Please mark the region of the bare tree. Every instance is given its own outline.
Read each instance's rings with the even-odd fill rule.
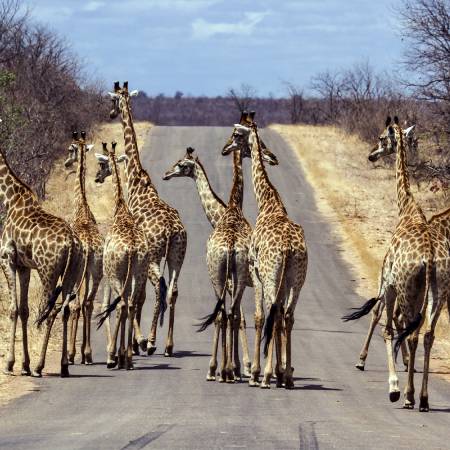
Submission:
[[[342,83],[341,76],[338,72],[334,73],[328,70],[318,74],[311,79],[311,87],[319,96],[321,98],[325,100],[323,111],[326,120],[332,122],[336,120],[338,113],[338,101],[341,95]]]
[[[300,122],[302,113],[305,105],[303,91],[302,89],[290,82],[284,82],[289,99],[289,104],[291,121],[292,125]]]
[[[240,112],[247,111],[251,109],[252,102],[256,97],[257,92],[255,88],[248,84],[242,83],[239,89],[232,88],[228,91],[227,95],[234,103]]]
[[[419,98],[445,103],[446,112],[450,114],[450,3],[446,0],[404,0],[400,12],[403,24],[403,35],[408,39],[409,44],[405,53],[405,67],[417,76],[408,84],[415,88]]]

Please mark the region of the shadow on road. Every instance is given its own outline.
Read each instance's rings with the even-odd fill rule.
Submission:
[[[133,369],[135,370],[178,370],[182,369],[179,367],[175,367],[168,364],[163,364],[158,364],[151,366],[138,366]]]

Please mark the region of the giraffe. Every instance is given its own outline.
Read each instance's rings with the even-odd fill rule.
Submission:
[[[10,319],[11,323],[7,361],[4,373],[12,375],[15,362],[15,340],[18,316],[20,316],[23,348],[22,375],[42,376],[51,329],[59,311],[62,311],[61,368],[60,377],[69,377],[67,346],[67,338],[69,311],[69,303],[76,295],[85,275],[79,262],[84,260],[81,243],[66,221],[47,212],[43,209],[35,193],[17,177],[8,164],[5,155],[0,150],[0,200],[6,207],[7,213],[0,242],[0,263],[7,281],[10,300]],[[30,362],[27,331],[29,315],[28,294],[31,269],[37,270],[42,284],[42,296],[39,304],[38,327],[45,322],[45,329],[42,338],[40,356],[34,370],[30,371]],[[20,292],[17,300],[17,274],[19,281]],[[62,302],[57,305],[58,296],[62,293]]]
[[[273,348],[275,343],[277,358],[275,370],[277,379],[277,387],[284,387],[291,390],[294,386],[291,361],[291,333],[294,321],[294,313],[299,294],[306,278],[307,264],[307,249],[302,228],[290,220],[279,193],[271,183],[263,163],[261,145],[256,124],[253,120],[254,113],[250,113],[246,125],[236,124],[232,137],[232,143],[222,150],[223,156],[246,145],[251,148],[252,170],[252,177],[255,194],[259,210],[255,227],[252,233],[249,254],[250,268],[255,289],[261,291],[263,295],[256,295],[255,328],[256,332],[254,360],[252,366],[252,376],[249,381],[250,386],[259,385],[260,363],[260,348],[263,317],[263,298],[269,311],[264,330],[265,340],[264,352],[267,359],[261,388],[270,388],[270,382],[273,371]],[[286,356],[282,365],[282,355]]]
[[[115,153],[116,142],[113,142],[108,152],[114,187],[115,206],[113,222],[106,236],[103,254],[103,261],[104,273],[107,278],[110,289],[116,295],[116,299],[110,304],[104,305],[102,313],[98,315],[100,327],[114,309],[117,309],[117,317],[112,338],[108,330],[108,346],[107,367],[112,368],[118,363],[119,368],[133,369],[132,355],[133,351],[133,334],[135,314],[139,299],[145,289],[148,270],[150,252],[146,235],[131,213],[124,199]],[[128,316],[128,335],[127,347],[125,351],[125,342],[126,320]],[[120,329],[120,344],[117,358],[116,350],[119,327]],[[107,148],[106,143],[103,143],[103,149]]]
[[[228,256],[234,255],[235,248],[240,250],[242,265],[235,270],[235,278],[238,278],[242,292],[245,286],[253,286],[248,273],[248,260],[246,255],[252,229],[242,213],[243,178],[241,160],[234,161],[234,168],[233,187],[228,206],[218,197],[211,187],[205,170],[198,157],[193,157],[194,149],[190,147],[186,149],[186,155],[180,160],[164,175],[163,179],[167,180],[176,177],[189,177],[195,180],[202,205],[208,219],[214,229],[208,240],[207,247],[207,260],[210,277],[218,298],[224,293],[224,276],[220,275],[221,263],[226,262]],[[215,372],[217,367],[217,354],[219,334],[223,324],[225,329],[226,322],[222,320],[223,304],[215,310],[217,317],[209,319],[215,322],[215,330],[213,344],[213,350],[206,381],[216,380]],[[235,346],[233,357],[235,361],[235,366],[232,371],[233,360],[223,352],[222,366],[220,373],[220,381],[234,382],[235,377],[240,379],[240,365],[237,347],[237,339],[233,338]],[[240,322],[239,331],[243,350],[244,376],[250,376],[250,361],[247,341],[245,319],[242,306],[239,307]],[[276,158],[267,150],[265,156],[273,164],[277,163]],[[226,289],[231,296],[231,274],[226,279]],[[224,245],[223,239],[228,237],[232,247],[231,251],[228,255],[228,246]],[[225,345],[225,335],[223,335],[223,345]],[[228,344],[226,352],[232,347]]]
[[[404,393],[404,408],[409,409],[414,408],[414,365],[419,331],[424,319],[427,306],[427,298],[434,305],[438,301],[436,288],[437,286],[435,252],[432,234],[422,210],[415,200],[410,188],[403,131],[399,125],[399,121],[396,116],[393,123],[389,116],[386,121],[386,127],[379,139],[378,149],[369,155],[369,160],[374,161],[383,156],[396,152],[396,184],[399,219],[382,267],[379,297],[371,299],[354,313],[344,316],[343,320],[354,320],[366,314],[381,300],[385,305],[386,322],[383,334],[386,346],[389,372],[389,397],[392,402],[398,401],[400,397],[394,357],[403,341],[407,339],[409,353],[408,378]],[[428,401],[425,397],[428,374],[427,360],[432,341],[432,332],[428,333],[428,326],[425,340],[425,359],[420,409],[422,411],[428,410]],[[394,348],[392,344],[394,335],[392,326],[394,311],[396,304],[402,317],[403,329],[397,336]]]
[[[99,231],[95,218],[92,213],[87,202],[85,185],[86,165],[86,152],[92,149],[93,144],[86,144],[86,133],[82,131],[79,139],[76,131],[72,135],[73,140],[69,148],[69,157],[65,162],[66,169],[72,166],[74,162],[78,161],[78,166],[76,174],[75,193],[75,205],[73,218],[71,224],[72,228],[79,238],[84,248],[84,252],[88,259],[85,281],[85,287],[81,304],[78,298],[72,304],[69,326],[70,333],[69,340],[69,364],[73,364],[76,351],[76,341],[78,321],[81,312],[83,316],[83,328],[81,350],[81,364],[92,364],[92,351],[90,339],[91,335],[91,321],[94,302],[103,273],[102,261],[104,240]]]
[[[185,256],[187,241],[186,231],[176,210],[165,203],[160,197],[148,174],[141,165],[131,111],[130,97],[137,95],[137,91],[128,92],[128,82],[124,82],[122,89],[118,81],[114,83],[114,92],[110,93],[113,104],[113,108],[109,115],[113,119],[121,114],[125,145],[125,153],[127,157],[126,172],[128,195],[128,206],[135,219],[145,231],[150,247],[150,263],[148,276],[155,289],[156,297],[152,323],[147,346],[147,355],[153,354],[156,349],[156,336],[158,317],[162,326],[166,304],[169,306],[169,324],[164,356],[172,356],[174,343],[173,338],[176,301],[178,297],[178,289],[177,282]],[[137,308],[136,319],[139,324],[145,294],[145,290]],[[167,289],[163,274],[167,262],[169,277],[169,285]],[[160,268],[160,262],[164,256],[165,260],[162,274]]]

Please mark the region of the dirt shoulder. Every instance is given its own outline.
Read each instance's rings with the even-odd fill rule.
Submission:
[[[118,141],[117,154],[123,153],[123,136],[120,122],[101,124],[91,138],[88,135],[88,142],[94,144],[94,148],[87,155],[87,172],[86,185],[87,197],[89,204],[102,232],[106,232],[114,207],[112,185],[110,177],[101,185],[97,185],[94,181],[94,177],[97,170],[97,164],[94,153],[101,152],[103,142]],[[47,184],[47,197],[43,204],[46,209],[53,214],[67,219],[71,218],[73,207],[73,197],[75,178],[75,170],[67,171],[63,163],[67,155],[63,156],[56,164]],[[17,327],[15,372],[17,376],[12,377],[4,375],[0,370],[0,406],[9,402],[13,399],[35,390],[35,385],[30,377],[20,377],[22,347],[20,320]],[[35,327],[34,322],[36,317],[41,286],[39,279],[36,273],[32,271],[29,293],[30,316],[29,325],[29,339],[31,366],[35,364],[38,357],[41,334]],[[0,270],[0,369],[4,367],[8,345],[9,327],[9,298],[6,282]],[[44,375],[59,373],[59,354],[60,328],[58,319],[52,331]],[[135,125],[139,148],[143,148],[144,141],[152,125],[148,122],[137,122]]]
[[[370,147],[355,136],[350,136],[338,128],[327,126],[284,125],[272,125],[271,128],[280,134],[294,149],[310,184],[314,187],[317,204],[322,213],[329,219],[340,238],[342,255],[354,270],[355,289],[364,300],[377,294],[381,265],[397,220],[397,210],[395,186],[395,170],[382,165],[375,166],[367,160]],[[434,371],[450,373],[450,342],[448,338],[450,330],[447,312],[442,313],[437,333],[438,337],[433,348]],[[415,197],[428,217],[448,206],[448,201],[442,193],[438,194],[431,192],[428,186],[412,186]]]

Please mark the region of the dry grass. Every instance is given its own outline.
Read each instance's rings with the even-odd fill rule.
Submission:
[[[121,154],[123,150],[123,136],[120,122],[102,124],[89,141],[94,143],[94,148],[87,156],[87,167],[86,188],[88,201],[102,232],[106,232],[114,207],[114,203],[111,179],[110,177],[101,185],[97,185],[94,181],[97,165],[94,152],[101,152],[103,141],[110,143],[115,140],[119,143],[117,150]],[[67,172],[63,164],[66,155],[56,163],[47,185],[47,197],[43,204],[49,212],[69,220],[73,210],[73,188],[75,181],[75,171]],[[30,312],[30,322],[29,331],[30,355],[33,366],[38,357],[38,348],[40,341],[40,333],[34,325],[41,286],[37,275],[33,270],[29,294]],[[8,344],[7,337],[9,333],[9,321],[8,316],[9,300],[6,283],[2,273],[0,280],[0,368],[4,368],[6,352]],[[33,384],[30,380],[20,377],[11,378],[0,374],[0,405],[32,388]],[[59,371],[59,340],[58,325],[53,329],[46,366],[46,371],[55,372]],[[135,125],[139,148],[141,147],[151,126],[150,122],[137,122]],[[19,323],[16,350],[16,372],[21,366],[21,346],[20,325]]]
[[[318,206],[321,211],[335,226],[341,240],[342,253],[347,262],[353,267],[357,281],[356,290],[364,299],[376,295],[382,262],[398,217],[397,212],[394,169],[375,166],[366,159],[371,147],[354,136],[350,136],[338,128],[327,126],[306,126],[274,125],[270,127],[278,132],[295,150],[309,181],[314,188]],[[427,217],[449,205],[444,193],[433,194],[424,183],[419,188],[414,183],[412,189],[417,200],[422,206]],[[433,352],[438,354],[437,359],[449,358],[450,352],[450,342],[440,339],[440,343],[434,346]],[[441,316],[438,333],[440,337],[449,336],[448,316],[445,312]]]

